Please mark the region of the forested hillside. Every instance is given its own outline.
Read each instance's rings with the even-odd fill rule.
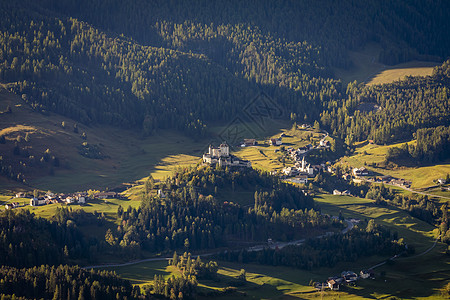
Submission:
[[[84,270],[77,266],[62,265],[55,267],[53,266],[43,265],[37,267],[21,269],[3,266],[0,269],[0,294],[2,299],[109,299],[137,299],[140,294],[139,288],[134,288],[129,281],[120,278],[112,272],[100,271],[90,271]]]
[[[178,128],[193,136],[203,136],[208,122],[229,120],[263,89],[298,121],[312,121],[318,119],[330,100],[345,98],[345,91],[340,82],[332,78],[331,66],[347,67],[351,64],[346,51],[360,48],[370,41],[380,43],[384,49],[379,58],[382,62],[395,63],[415,58],[430,58],[441,59],[449,55],[450,41],[448,35],[449,23],[446,13],[449,9],[447,1],[439,1],[430,6],[428,1],[359,3],[323,1],[319,2],[271,1],[196,1],[192,3],[157,1],[43,1],[39,3],[25,1],[1,1],[2,19],[0,23],[0,80],[38,110],[51,110],[85,123],[103,123],[142,129],[147,135],[159,128]]]
[[[329,216],[320,214],[311,197],[304,194],[294,186],[284,183],[278,178],[259,171],[249,170],[234,171],[201,167],[203,168],[181,170],[174,176],[159,184],[158,188],[162,189],[164,197],[150,195],[151,182],[146,182],[147,195],[145,195],[139,208],[118,209],[118,216],[120,223],[116,230],[109,230],[104,238],[116,250],[121,250],[130,255],[139,255],[140,250],[155,252],[184,249],[189,250],[210,249],[225,246],[233,247],[243,241],[260,242],[272,237],[277,240],[290,240],[307,235],[309,231],[329,228],[333,225],[339,226],[339,222],[333,222]],[[226,201],[219,201],[216,196],[221,189],[234,190],[242,189],[254,191],[254,207],[245,207],[235,202],[233,198],[227,197]]]
[[[433,75],[429,77],[410,77],[405,80],[383,85],[366,86],[362,84],[352,83],[347,88],[348,99],[331,101],[328,105],[328,110],[324,112],[321,118],[322,123],[331,129],[333,133],[346,140],[349,145],[355,141],[360,141],[368,138],[374,140],[375,143],[383,144],[412,139],[418,129],[441,126],[448,126],[450,122],[450,79],[449,75],[450,61],[446,61],[443,65],[435,69]],[[423,132],[417,131],[417,137],[423,142],[422,138]],[[419,157],[426,150],[420,150]],[[426,146],[418,144],[419,148]],[[426,145],[430,145],[428,140]]]

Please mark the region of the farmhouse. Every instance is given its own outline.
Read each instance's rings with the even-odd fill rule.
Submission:
[[[247,147],[251,146],[255,146],[257,144],[256,139],[244,139],[244,141],[243,146]]]
[[[322,139],[319,143],[321,147],[328,147],[330,146],[330,142],[326,140]]]
[[[327,282],[328,286],[331,290],[335,291],[339,290],[339,283],[337,283],[335,279],[329,279]]]
[[[30,199],[30,205],[33,206],[37,206],[47,204],[47,199],[46,199],[43,197],[37,197],[39,198],[33,197],[35,198]]]
[[[276,138],[270,139],[270,145],[275,146],[283,145],[282,144],[282,138],[280,137],[281,138]]]
[[[351,192],[347,190],[341,191],[340,191],[336,189],[333,191],[333,195],[344,195],[351,196]]]
[[[442,185],[446,183],[446,180],[442,178],[440,178],[437,180],[438,184]]]
[[[370,270],[361,270],[360,273],[359,277],[363,279],[372,278],[374,278],[374,273],[372,269],[368,269]]]
[[[7,210],[10,209],[16,208],[20,206],[21,205],[17,202],[11,202],[13,203],[9,203],[5,205],[5,207]]]
[[[357,274],[351,271],[344,271],[341,273],[341,277],[348,283],[351,283],[356,281],[358,277]]]
[[[352,170],[354,176],[365,176],[369,175],[369,170],[364,167],[360,167],[362,168],[354,168],[353,171]]]

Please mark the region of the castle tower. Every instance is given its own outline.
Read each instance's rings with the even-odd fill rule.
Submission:
[[[226,142],[223,142],[219,147],[220,152],[219,153],[220,156],[224,157],[228,157],[229,155],[229,147]]]

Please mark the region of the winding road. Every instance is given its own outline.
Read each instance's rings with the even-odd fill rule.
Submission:
[[[413,256],[400,258],[400,254],[398,254],[388,259],[388,260],[395,261],[393,260],[409,259],[419,257],[424,255],[431,251],[433,249],[434,249],[441,235],[439,235],[436,239],[431,247],[427,249],[423,252]],[[374,269],[385,264],[386,264],[387,260],[373,266],[370,268],[368,269]]]
[[[172,256],[168,257],[157,257],[137,260],[124,263],[111,263],[99,265],[95,265],[83,267],[83,269],[93,269],[115,267],[120,267],[133,265],[146,262],[159,261],[170,260]],[[271,245],[263,244],[250,247],[244,249],[250,252],[261,251],[267,248],[276,249],[280,249],[290,245],[300,245],[304,243],[306,239],[299,239],[301,240],[296,240],[288,242],[282,242],[272,243]],[[342,234],[345,234],[352,229],[353,229],[354,225],[350,220],[344,220],[347,224],[346,228],[341,231]],[[191,257],[204,256],[209,256],[223,252],[221,251],[216,251],[202,254],[194,255]],[[316,238],[322,238],[334,233],[327,233],[323,235],[316,236]]]

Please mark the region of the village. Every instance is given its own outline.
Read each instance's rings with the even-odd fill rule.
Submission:
[[[339,291],[342,286],[349,285],[356,285],[357,279],[375,279],[374,275],[375,275],[374,271],[371,269],[367,270],[360,270],[359,275],[352,271],[343,271],[340,275],[329,277],[325,283],[318,282],[314,285],[317,290],[321,290],[328,289],[334,291]]]
[[[82,192],[70,193],[66,194],[62,193],[57,194],[50,192],[48,192],[43,195],[30,195],[24,192],[20,192],[16,193],[15,197],[16,199],[23,198],[29,198],[29,206],[39,206],[59,203],[70,204],[77,204],[82,205],[86,204],[89,200],[96,199],[110,199],[114,198],[119,199],[123,199],[122,195],[116,192],[110,191],[106,192],[95,192],[90,194],[87,192]],[[5,207],[7,210],[23,206],[25,206],[16,201],[6,203]]]
[[[300,184],[306,184],[320,172],[327,172],[336,175],[336,170],[330,161],[314,164],[308,163],[306,157],[311,151],[329,149],[332,143],[326,138],[330,135],[324,130],[317,145],[309,144],[296,148],[284,144],[283,139],[287,134],[281,133],[279,137],[271,138],[263,143],[266,145],[276,146],[275,153],[283,152],[294,164],[290,166],[285,166],[282,170],[278,171],[274,170],[270,174],[279,176],[283,179],[290,182]],[[207,153],[204,153],[202,159],[203,164],[215,165],[217,164],[222,167],[237,167],[252,168],[251,162],[240,158],[230,153],[230,146],[225,142],[223,142],[217,147],[210,145]],[[345,181],[353,181],[354,183],[371,182],[383,183],[409,189],[412,183],[407,180],[393,177],[389,175],[376,176],[369,170],[365,167],[351,167],[343,174],[339,174]],[[259,147],[258,141],[253,138],[249,138],[242,141],[238,146],[242,148],[251,147]],[[333,194],[336,195],[352,196],[350,191],[334,189]],[[312,127],[308,124],[303,124],[299,126],[302,130],[310,131]]]

